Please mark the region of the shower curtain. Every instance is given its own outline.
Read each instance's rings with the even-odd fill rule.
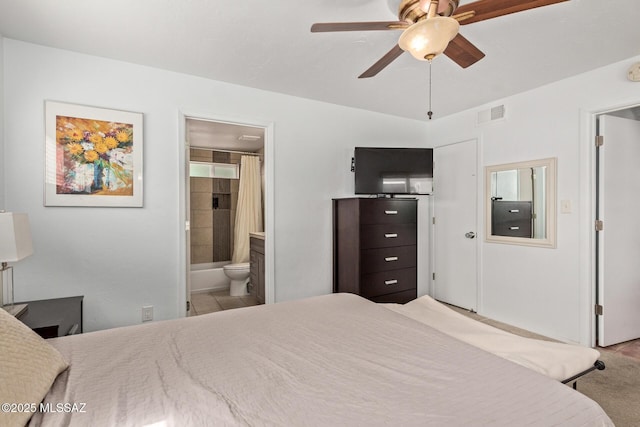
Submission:
[[[239,189],[234,230],[234,249],[232,257],[232,263],[242,263],[249,262],[249,254],[250,248],[249,233],[263,231],[262,208],[262,199],[260,161],[258,156],[241,156]]]

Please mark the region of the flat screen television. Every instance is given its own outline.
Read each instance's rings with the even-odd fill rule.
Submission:
[[[433,187],[433,148],[391,148],[369,147],[355,147],[354,154],[355,194],[384,195],[412,195],[431,194]]]

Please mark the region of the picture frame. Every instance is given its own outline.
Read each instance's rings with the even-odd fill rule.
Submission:
[[[113,207],[143,207],[143,114],[139,113],[51,101],[45,101],[45,167],[44,206]]]

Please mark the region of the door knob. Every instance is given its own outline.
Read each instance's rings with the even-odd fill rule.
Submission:
[[[465,232],[465,237],[471,239],[475,238],[475,233],[471,231],[466,233]]]

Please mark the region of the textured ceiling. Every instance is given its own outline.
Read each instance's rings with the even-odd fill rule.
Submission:
[[[374,32],[310,33],[311,23],[319,22],[395,20],[392,10],[399,0],[274,0],[268,1],[174,0],[0,0],[0,33],[5,37],[201,76],[221,81],[405,117],[425,120],[428,107],[428,66],[405,53],[377,76],[369,79],[356,78],[394,45],[401,32],[394,31]],[[461,32],[488,56],[468,69],[462,69],[444,56],[434,59],[432,103],[435,119],[640,54],[640,6],[637,0],[571,0],[566,2],[463,26]]]
[[[193,148],[214,148],[220,150],[247,152],[255,152],[261,150],[264,146],[264,137],[265,129],[258,127],[254,127],[197,119],[188,118],[186,122],[186,132],[189,145]]]

